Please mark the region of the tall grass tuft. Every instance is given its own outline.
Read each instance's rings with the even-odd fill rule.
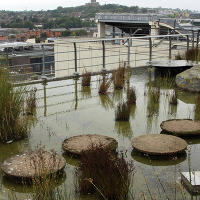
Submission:
[[[31,115],[33,115],[35,113],[36,109],[37,102],[35,101],[37,100],[36,97],[37,88],[35,88],[31,90],[30,89],[29,93],[26,98],[26,114]]]
[[[135,88],[131,88],[133,87],[127,89],[127,103],[130,104],[135,104],[136,102],[136,97]]]
[[[85,194],[97,192],[103,199],[112,200],[119,200],[124,199],[122,200],[128,199],[129,189],[133,175],[134,169],[133,162],[127,162],[125,159],[123,154],[118,155],[120,156],[115,155],[111,152],[100,147],[100,148],[91,147],[88,151],[84,152],[81,157],[81,161],[80,166],[76,169],[77,189],[79,192]]]
[[[112,73],[112,77],[111,79],[113,80],[114,88],[118,90],[119,89],[123,89],[124,85],[125,77],[125,67],[123,66],[119,66],[119,68],[115,71]]]
[[[91,82],[91,73],[86,71],[85,75],[84,73],[82,77],[82,81],[81,85],[84,87],[89,87]]]
[[[60,192],[57,187],[64,176],[63,175],[63,170],[57,171],[60,167],[61,166],[63,161],[59,158],[57,153],[53,150],[49,151],[51,152],[46,151],[44,147],[37,147],[37,149],[33,152],[31,151],[27,153],[30,155],[30,164],[32,169],[33,175],[30,181],[28,181],[32,184],[33,192],[32,199],[37,200],[57,200],[61,199],[56,197],[58,197],[58,192]]]
[[[200,50],[197,48],[191,48],[193,49],[189,49],[189,50],[185,52],[185,59],[187,60],[196,61],[200,61]]]
[[[20,87],[15,88],[11,82],[10,84],[9,78],[9,74],[7,70],[2,68],[0,70],[0,102],[0,142],[4,143],[10,141],[18,140],[27,137],[29,130],[29,124],[30,124],[28,119],[27,116],[23,115],[25,106],[26,97],[25,93],[25,89]]]
[[[188,50],[182,55],[179,53],[175,57],[176,60],[185,60],[196,61],[200,61],[200,52],[199,48],[192,48]]]
[[[130,107],[127,102],[120,102],[119,104],[118,102],[117,109],[115,111],[115,121],[129,121],[130,117]]]
[[[111,81],[108,79],[104,77],[103,76],[103,80],[100,82],[99,89],[98,93],[101,95],[106,95],[111,84]]]

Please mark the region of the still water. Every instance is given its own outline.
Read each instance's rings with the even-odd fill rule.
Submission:
[[[170,79],[166,80],[156,76],[153,69],[141,68],[131,70],[130,81],[126,81],[124,90],[116,91],[111,87],[107,96],[98,96],[99,80],[101,76],[93,76],[91,87],[85,88],[81,88],[81,79],[77,80],[66,80],[54,82],[50,82],[45,85],[39,84],[30,86],[27,88],[37,87],[37,119],[34,123],[29,138],[21,141],[10,144],[0,144],[0,163],[14,154],[36,148],[38,145],[45,146],[47,150],[53,149],[62,154],[62,141],[68,137],[83,134],[101,134],[115,138],[118,142],[118,149],[123,152],[126,152],[127,158],[133,160],[135,167],[135,173],[131,189],[135,196],[135,199],[150,199],[150,194],[157,199],[196,199],[185,190],[180,183],[180,171],[188,171],[189,165],[192,170],[199,170],[200,162],[199,154],[200,152],[200,138],[187,139],[188,144],[188,148],[186,152],[182,157],[169,160],[151,160],[132,151],[131,141],[134,137],[145,134],[153,134],[161,132],[160,123],[165,120],[179,118],[199,119],[199,115],[195,110],[196,95],[188,92],[182,91],[175,87],[173,80]],[[117,104],[124,99],[126,99],[126,87],[135,87],[136,91],[137,99],[136,105],[131,107],[131,116],[129,122],[115,122],[115,109]],[[8,199],[8,195],[13,194],[17,196],[19,200],[27,199],[27,195],[32,192],[29,186],[25,188],[10,181],[2,177],[0,172],[1,187],[0,196],[1,200]],[[67,163],[65,170],[66,175],[60,182],[60,187],[65,187],[69,194],[73,197],[74,191],[74,170],[79,161],[65,156]],[[160,91],[160,99],[158,104],[153,103],[149,89],[151,87],[157,87]],[[172,106],[169,103],[169,97],[175,89],[178,97],[178,106]],[[96,199],[96,196],[89,196],[79,198],[91,200]]]

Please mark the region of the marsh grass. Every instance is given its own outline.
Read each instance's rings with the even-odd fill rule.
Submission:
[[[179,52],[175,57],[176,60],[185,60],[196,61],[200,61],[200,52],[199,48],[192,48],[186,51],[185,52],[185,53],[181,55]]]
[[[51,150],[51,155],[49,159],[51,159],[51,161],[47,160],[46,159],[45,155],[46,151],[44,147],[41,147],[36,150],[37,154],[38,155],[30,153],[31,159],[31,163],[35,172],[35,176],[31,178],[31,183],[33,187],[33,199],[36,200],[56,200],[64,198],[62,195],[60,190],[56,189],[58,185],[60,180],[63,176],[63,175],[62,171],[58,173],[55,173],[55,169],[59,167],[61,160],[56,160],[58,159],[57,154],[55,151]],[[56,164],[53,166],[47,166],[46,162],[50,162]],[[60,194],[60,198],[57,198],[58,194],[59,192]]]
[[[126,71],[125,66],[122,65],[121,64],[117,70],[112,72],[112,76],[111,78],[113,82],[114,88],[117,90],[123,89],[125,80],[125,73]]]
[[[28,94],[27,93],[26,102],[26,114],[29,115],[34,115],[36,111],[37,101],[36,96],[37,88],[33,88],[35,89],[30,90]]]
[[[131,87],[132,88],[128,88],[127,91],[127,103],[130,104],[136,104],[136,95],[135,88]]]
[[[100,148],[91,147],[88,151],[84,152],[81,158],[80,166],[76,170],[77,185],[77,189],[80,193],[85,194],[97,192],[103,199],[112,200],[119,200],[123,199],[123,200],[127,199],[129,193],[129,189],[134,172],[133,162],[127,162],[123,154],[119,154],[118,156],[114,153],[100,147]]]
[[[98,93],[101,95],[106,95],[111,84],[111,82],[108,78],[104,77],[103,78],[100,82],[99,89]]]
[[[125,101],[118,103],[117,107],[115,111],[115,121],[129,121],[130,117],[130,107],[127,102],[123,102]]]
[[[13,141],[17,140],[22,139],[28,136],[30,122],[27,116],[23,115],[24,113],[26,99],[25,88],[19,87],[15,88],[11,82],[9,80],[9,74],[7,70],[2,68],[0,70],[0,102],[0,142],[4,143],[9,141]]]
[[[86,71],[85,75],[84,73],[82,77],[82,81],[81,85],[84,87],[89,87],[91,82],[91,73]]]

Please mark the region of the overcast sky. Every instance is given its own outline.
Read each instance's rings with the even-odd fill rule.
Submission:
[[[82,5],[90,1],[91,0],[1,0],[0,6],[0,10],[41,10],[54,9],[60,6],[66,7]],[[158,6],[169,8],[176,8],[185,9],[196,10],[200,10],[200,0],[122,0],[124,1],[118,0],[99,0],[100,4],[104,4],[113,3],[131,6],[135,6],[136,5],[140,7],[160,7]]]

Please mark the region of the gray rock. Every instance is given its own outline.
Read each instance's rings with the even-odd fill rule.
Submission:
[[[200,92],[200,64],[198,65],[197,65],[181,73],[176,76],[176,82],[177,86],[183,89],[184,89],[195,92]]]

